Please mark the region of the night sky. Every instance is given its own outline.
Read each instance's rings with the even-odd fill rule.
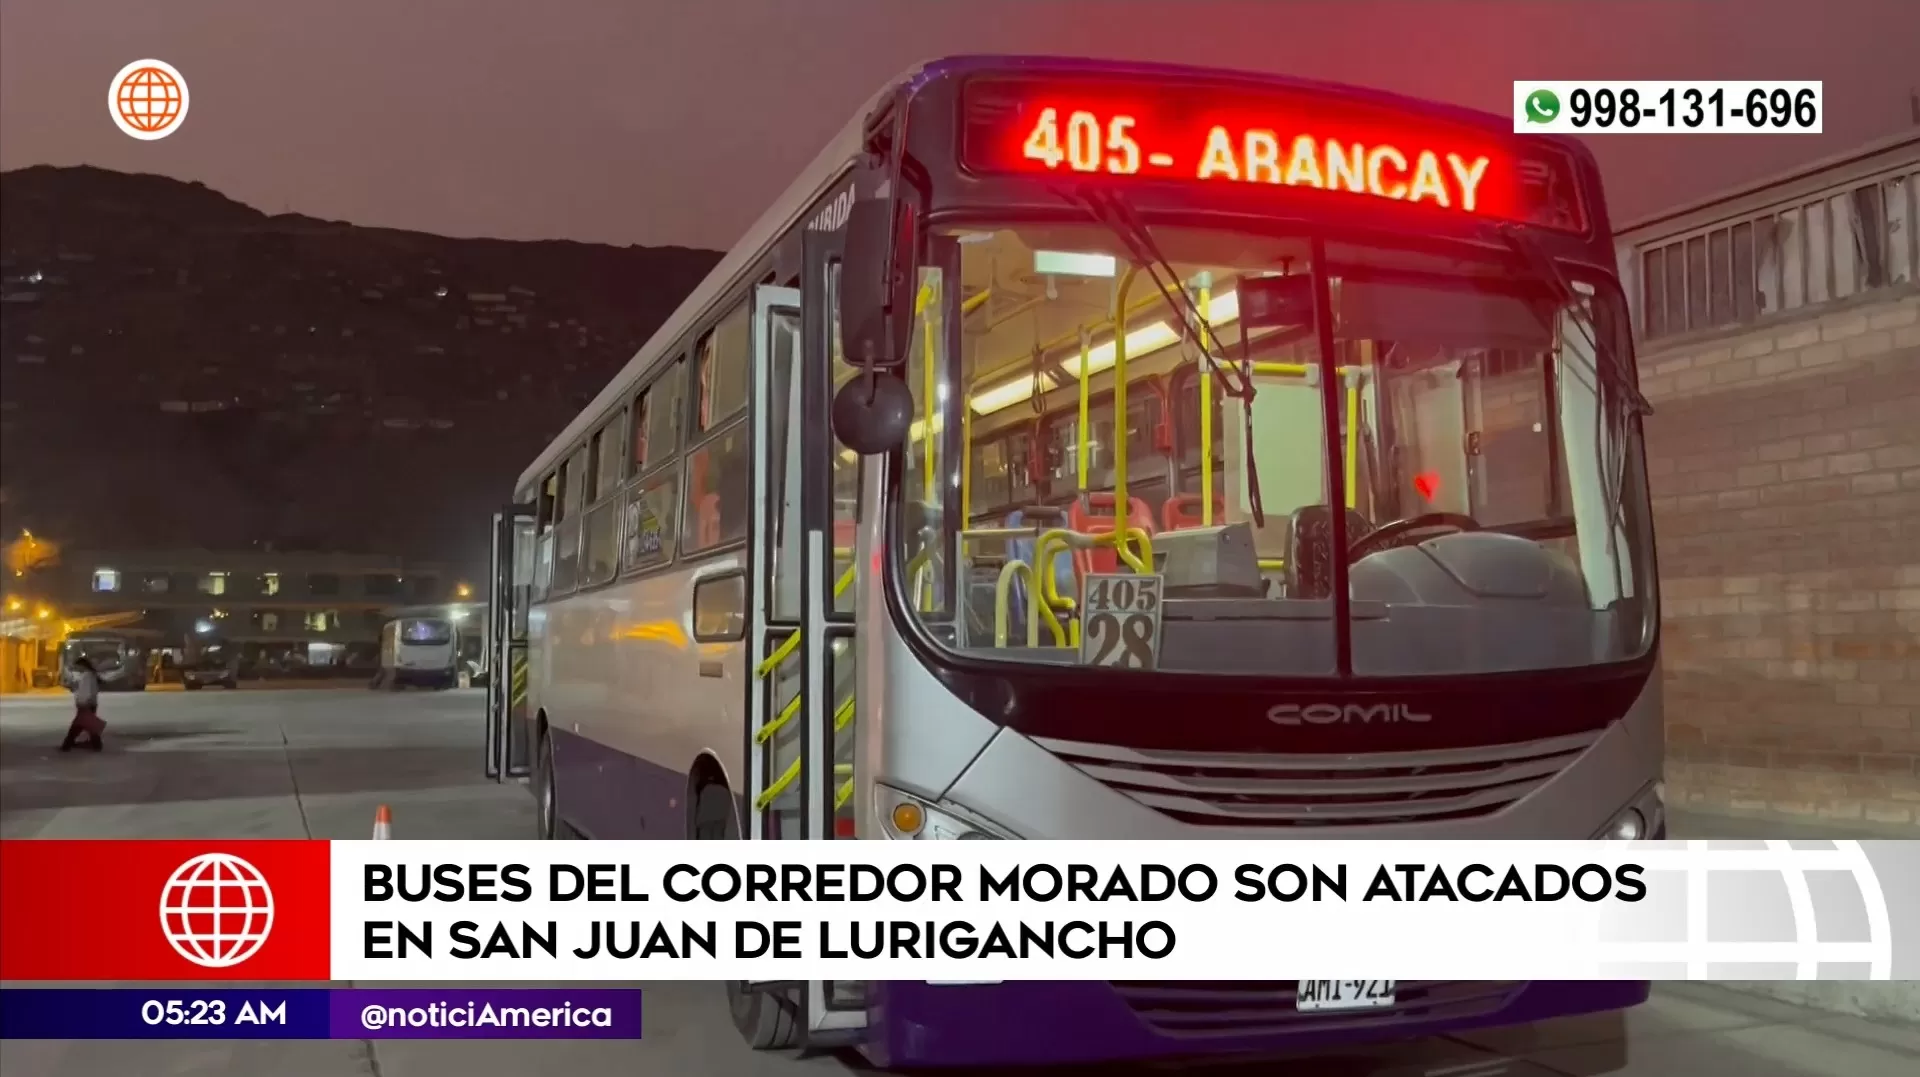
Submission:
[[[1506,0],[1247,2],[1099,0],[326,0],[0,0],[0,168],[81,163],[195,179],[259,208],[454,235],[728,247],[882,82],[919,59],[961,52],[1057,53],[1209,64],[1349,82],[1506,112],[1514,79],[1821,79],[1827,84],[1824,136],[1613,136],[1594,139],[1618,222],[1907,129],[1920,28],[1920,0]],[[147,144],[122,136],[106,113],[107,84],[124,63],[149,56],[175,64],[192,88],[191,115],[177,135]]]

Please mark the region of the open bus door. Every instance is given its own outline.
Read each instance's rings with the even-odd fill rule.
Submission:
[[[493,515],[489,598],[486,624],[485,659],[487,667],[485,776],[498,781],[527,777],[533,744],[528,713],[528,619],[534,560],[534,508],[530,505],[514,505]]]
[[[755,454],[754,565],[751,644],[755,675],[751,683],[745,744],[748,776],[744,836],[750,840],[829,840],[853,836],[852,753],[855,699],[853,600],[853,500],[836,497],[836,486],[852,487],[858,464],[843,458],[828,428],[829,403],[838,354],[834,291],[841,248],[840,236],[812,231],[806,235],[803,288],[759,287],[754,297],[755,442],[766,449]],[[849,981],[748,983],[748,990],[777,991],[799,1012],[795,1038],[812,1047],[853,1041],[867,1024],[864,983]]]

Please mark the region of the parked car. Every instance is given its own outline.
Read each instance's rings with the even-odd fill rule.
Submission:
[[[235,659],[204,659],[189,663],[182,667],[182,682],[185,690],[196,690],[210,685],[231,689],[237,688],[238,664]]]

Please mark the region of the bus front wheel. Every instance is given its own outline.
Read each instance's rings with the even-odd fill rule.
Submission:
[[[768,991],[749,992],[742,982],[728,981],[726,990],[731,1019],[744,1040],[754,1050],[784,1050],[799,1046],[799,1031],[795,1005],[784,993]],[[738,840],[740,836],[731,793],[725,785],[709,784],[698,793],[694,815],[694,837],[698,840]]]

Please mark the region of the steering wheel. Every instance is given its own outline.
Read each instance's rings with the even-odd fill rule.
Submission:
[[[1443,528],[1460,532],[1482,531],[1481,525],[1471,517],[1463,514],[1447,512],[1430,512],[1386,523],[1352,542],[1348,551],[1349,563],[1354,562],[1369,554],[1402,545],[1404,539],[1415,532],[1436,528]]]

